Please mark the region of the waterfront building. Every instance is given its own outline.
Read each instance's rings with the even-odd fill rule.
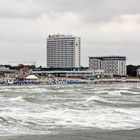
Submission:
[[[82,68],[76,67],[78,68],[36,68],[32,69],[32,74],[35,75],[43,76],[47,76],[51,75],[59,77],[88,77],[86,76],[92,77],[94,75],[93,71],[89,71],[88,68],[80,67]]]
[[[13,70],[8,67],[2,66],[0,66],[0,76],[10,77],[14,77],[18,74],[18,70]]]
[[[126,76],[126,57],[122,56],[104,56],[106,57],[102,56],[104,57],[89,57],[89,66],[90,70],[104,70],[106,74],[110,74],[111,75],[113,74],[115,76]]]
[[[100,70],[94,70],[94,76],[97,78],[104,78],[105,76],[105,71],[103,70],[98,69]]]
[[[137,71],[137,76],[140,77],[140,68],[138,68]]]
[[[76,67],[80,67],[81,47],[81,41],[80,37],[77,37],[69,35],[61,35],[57,34],[59,35],[49,35],[47,39],[47,67],[54,68],[59,68]]]

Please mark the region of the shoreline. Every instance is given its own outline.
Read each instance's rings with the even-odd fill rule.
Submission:
[[[108,79],[106,78],[100,79],[91,80],[72,78],[59,77],[61,78],[55,77],[57,78],[52,78],[54,79],[50,82],[49,80],[51,79],[45,78],[41,81],[41,79],[37,80],[41,82],[35,83],[24,83],[24,81],[22,82],[21,80],[21,83],[10,83],[0,84],[0,87],[4,87],[15,86],[13,87],[20,86],[40,86],[45,85],[43,86],[48,85],[84,85],[88,84],[88,85],[92,84],[90,85],[94,84],[92,85],[96,84],[94,85],[99,84],[120,84],[135,83],[140,83],[140,78],[114,78]]]
[[[139,140],[140,138],[140,129],[136,129],[134,130],[124,130],[112,131],[106,132],[108,131],[96,132],[95,132],[91,130],[78,130],[72,133],[61,134],[57,134],[53,135],[55,134],[41,135],[29,135],[13,136],[0,136],[0,140],[130,140],[134,139],[135,140]]]
[[[111,81],[103,82],[105,81],[101,82],[102,81],[99,82],[95,81],[97,82],[92,82],[88,83],[90,82],[86,83],[84,83],[76,84],[78,83],[74,84],[24,84],[18,85],[12,84],[14,85],[10,84],[12,85],[0,85],[0,87],[24,87],[29,86],[27,87],[34,86],[53,86],[57,85],[55,86],[60,85],[98,85],[107,84],[105,85],[112,84],[112,85],[119,84],[136,84],[140,83],[140,82],[109,82]]]

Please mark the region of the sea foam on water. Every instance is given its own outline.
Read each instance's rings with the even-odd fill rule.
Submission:
[[[35,134],[51,134],[55,133],[60,132],[61,128],[66,129],[76,130],[81,129],[93,129],[104,130],[126,130],[140,128],[140,84],[134,84],[136,85],[129,84],[103,85],[53,85],[49,86],[45,85],[29,86],[15,86],[2,87],[0,90],[0,136],[6,135]]]

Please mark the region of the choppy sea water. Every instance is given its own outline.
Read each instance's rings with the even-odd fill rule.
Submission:
[[[0,136],[9,135],[35,134],[48,134],[59,133],[61,129],[66,130],[90,129],[106,130],[110,131],[115,130],[128,130],[140,128],[140,84],[108,84],[104,85],[100,84],[98,85],[68,85],[34,86],[14,86],[0,87]]]

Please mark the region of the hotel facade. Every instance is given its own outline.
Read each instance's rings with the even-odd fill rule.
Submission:
[[[126,57],[122,56],[108,56],[104,57],[89,57],[89,66],[90,70],[105,70],[103,71],[107,74],[113,74],[115,76],[126,76]]]
[[[81,55],[81,41],[80,37],[77,37],[69,35],[61,35],[57,34],[59,35],[49,35],[47,39],[47,67],[54,68],[63,68],[80,67]]]

